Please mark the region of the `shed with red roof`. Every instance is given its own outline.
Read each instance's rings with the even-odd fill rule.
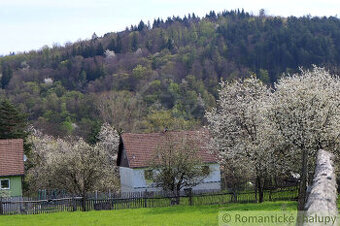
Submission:
[[[156,191],[161,190],[152,182],[152,178],[148,178],[150,167],[155,160],[154,156],[156,151],[163,139],[165,135],[172,135],[176,137],[198,137],[202,144],[209,142],[208,137],[200,135],[202,131],[166,131],[168,132],[150,133],[142,133],[138,134],[134,133],[123,133],[121,136],[117,163],[120,169],[121,188],[122,192],[145,191],[145,190],[152,191]],[[217,160],[217,156],[210,150],[203,145],[202,145],[197,154],[205,166],[209,167],[210,173],[201,183],[192,189],[197,190],[203,189],[206,190],[210,189],[219,190],[221,186],[220,183],[221,179],[220,174],[220,166]]]
[[[23,140],[21,139],[0,139],[0,190],[7,195],[14,197],[22,197],[22,178],[24,175],[24,161]]]

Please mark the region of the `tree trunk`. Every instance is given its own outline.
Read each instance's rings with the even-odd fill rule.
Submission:
[[[274,180],[274,184],[275,188],[278,188],[279,187],[278,183],[278,179],[276,175],[273,179]]]
[[[233,202],[236,203],[237,203],[237,192],[235,188],[233,191]]]
[[[298,211],[303,211],[304,209],[307,198],[307,189],[308,183],[307,185],[308,175],[308,155],[307,150],[304,149],[302,155],[302,163],[301,174],[301,178],[299,186],[298,203]]]
[[[263,201],[263,184],[260,177],[259,176],[256,178],[258,187],[259,195],[259,203],[262,203]]]
[[[302,153],[302,165],[300,173],[301,173],[300,181],[299,185],[298,204],[298,208],[297,219],[302,219],[305,217],[305,213],[304,211],[306,202],[308,197],[307,196],[308,176],[308,153],[306,149],[304,149]],[[297,221],[296,225],[299,226],[303,226],[303,222],[301,221]]]
[[[87,211],[86,207],[86,203],[87,197],[86,196],[86,192],[83,192],[82,199],[82,211]]]
[[[176,193],[176,205],[179,205],[180,203],[180,190],[177,190]]]
[[[254,189],[255,191],[255,202],[256,204],[258,200],[257,197],[258,193],[257,195],[258,182],[256,178],[255,183]]]

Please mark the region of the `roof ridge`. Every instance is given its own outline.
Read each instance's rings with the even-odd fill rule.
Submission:
[[[125,134],[141,135],[157,134],[164,134],[165,132],[164,131],[161,131],[157,132],[143,133],[139,133],[125,132],[127,133],[123,132],[122,135]],[[192,130],[167,130],[166,133],[180,132],[198,132],[206,129],[204,128],[200,128],[202,129]]]

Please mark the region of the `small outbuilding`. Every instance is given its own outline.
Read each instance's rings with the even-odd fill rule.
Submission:
[[[147,190],[148,191],[160,191],[161,187],[156,187],[152,180],[152,172],[150,172],[150,167],[154,159],[154,154],[156,150],[166,133],[170,133],[174,134],[178,137],[189,136],[196,136],[200,131],[166,131],[168,132],[150,133],[141,134],[131,133],[124,133],[121,135],[117,162],[119,168],[121,187],[121,192],[139,192]],[[202,147],[199,151],[199,156],[202,160],[204,167],[209,167],[209,174],[205,177],[201,183],[192,188],[194,190],[221,190],[221,183],[220,166],[217,160],[217,156],[212,152]]]
[[[24,175],[24,162],[23,139],[0,139],[0,190],[8,196],[13,197],[22,197],[22,179]]]

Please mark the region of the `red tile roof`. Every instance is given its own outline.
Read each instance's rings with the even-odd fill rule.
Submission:
[[[21,139],[0,139],[0,176],[5,176],[24,175],[24,163],[23,156],[24,158],[23,145],[23,140]]]
[[[159,147],[160,143],[165,135],[165,132],[159,133],[137,134],[130,133],[126,133],[122,134],[122,139],[125,151],[126,151],[129,167],[132,168],[148,167],[154,159],[154,154],[157,147]],[[217,156],[207,149],[202,147],[198,154],[202,159],[203,163],[217,163]],[[166,133],[169,133],[180,137],[185,136],[194,137],[201,136],[201,131],[185,131],[171,132],[167,131]],[[208,138],[205,136],[201,139],[202,143],[208,142]]]

